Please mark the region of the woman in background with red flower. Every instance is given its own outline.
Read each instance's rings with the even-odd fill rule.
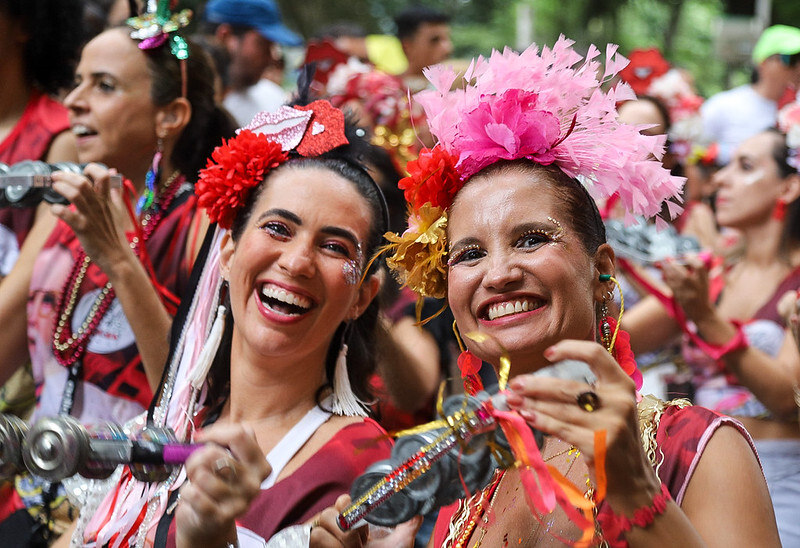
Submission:
[[[783,546],[800,545],[800,524],[795,517],[800,513],[800,435],[797,422],[796,382],[800,359],[786,318],[779,312],[779,301],[790,291],[793,295],[800,286],[800,177],[796,157],[800,142],[791,140],[792,125],[786,125],[786,133],[771,129],[748,138],[734,151],[731,162],[712,177],[717,189],[715,215],[720,226],[740,232],[742,245],[739,254],[727,258],[720,268],[711,268],[712,262],[695,256],[664,262],[661,268],[669,294],[656,292],[635,305],[623,322],[637,351],[647,351],[677,336],[681,342],[681,353],[690,373],[692,402],[740,420],[754,439],[770,491]],[[800,116],[794,130],[800,133]]]

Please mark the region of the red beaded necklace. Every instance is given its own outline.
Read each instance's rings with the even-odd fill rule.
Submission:
[[[71,321],[75,305],[78,300],[79,290],[88,270],[91,260],[80,247],[69,276],[59,296],[54,328],[53,349],[56,360],[65,367],[70,367],[82,357],[86,350],[87,343],[111,305],[115,296],[114,290],[109,281],[102,289],[77,332],[72,332]],[[145,212],[141,220],[141,236],[133,238],[130,244],[137,256],[162,219],[163,214],[167,211],[185,177],[177,171],[169,178],[150,209]]]

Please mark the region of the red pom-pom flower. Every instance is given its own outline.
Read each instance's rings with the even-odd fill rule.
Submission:
[[[641,389],[643,384],[643,377],[636,364],[635,357],[630,344],[630,335],[625,331],[619,328],[613,350],[613,355],[616,360],[625,373],[635,381],[637,391]],[[610,316],[605,319],[608,321],[612,334],[616,328],[616,320]]]
[[[411,204],[415,211],[428,202],[434,207],[445,210],[449,208],[455,195],[463,185],[456,167],[457,158],[440,147],[436,147],[432,149],[423,149],[420,153],[418,159],[409,162],[406,167],[410,175],[400,180],[398,186],[404,193],[407,202]]]
[[[287,160],[288,156],[281,148],[280,144],[270,140],[263,134],[258,134],[243,129],[239,134],[216,148],[204,169],[200,170],[199,179],[195,187],[195,192],[198,197],[198,205],[206,210],[211,222],[217,222],[221,228],[230,228],[240,208],[245,204],[250,190],[260,184],[268,172],[277,167]]]

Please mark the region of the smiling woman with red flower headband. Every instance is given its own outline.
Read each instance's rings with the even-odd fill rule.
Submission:
[[[206,241],[207,253],[192,302],[186,305],[157,402],[136,424],[171,428],[180,440],[207,443],[163,481],[147,484],[130,467],[120,467],[111,493],[98,488],[85,510],[85,518],[74,538],[82,545],[210,547],[262,543],[278,535],[282,546],[307,546],[313,516],[341,495],[370,462],[388,455],[390,444],[383,429],[366,417],[370,396],[367,383],[375,365],[373,332],[377,322],[378,265],[367,265],[389,223],[382,193],[358,160],[366,146],[342,112],[322,100],[259,114],[247,127],[215,149],[196,186],[198,202],[218,228]]]
[[[467,87],[450,91],[457,75],[443,67],[426,70],[434,89],[417,95],[439,144],[421,162],[409,164],[411,175],[403,183],[412,209],[407,232],[391,238],[389,263],[404,282],[424,296],[445,294],[467,348],[459,363],[470,368],[476,357],[495,365],[502,385],[511,374],[505,397],[511,412],[492,411],[510,440],[516,465],[496,473],[484,489],[440,511],[431,546],[442,547],[588,545],[633,546],[779,546],[779,540],[764,480],[750,438],[738,422],[684,402],[664,402],[636,394],[641,382],[626,335],[605,308],[615,291],[614,258],[594,199],[617,194],[630,215],[656,215],[682,184],[650,157],[663,152],[663,138],[647,136],[617,121],[615,103],[633,95],[625,84],[604,92],[599,88],[626,63],[608,46],[605,74],[596,60],[600,52],[592,46],[584,62],[571,46],[563,36],[552,49],[532,47],[520,54],[508,50],[474,61],[465,77]],[[589,382],[534,374],[565,359],[586,362],[597,379]],[[532,442],[528,426],[546,434],[541,451]],[[480,387],[472,367],[465,373],[468,392]],[[329,528],[328,532],[351,546],[360,543]],[[344,496],[335,507],[340,511],[348,501]]]

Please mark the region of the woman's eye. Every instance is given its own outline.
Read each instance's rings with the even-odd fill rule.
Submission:
[[[260,228],[269,234],[273,237],[280,240],[287,240],[291,237],[291,233],[287,226],[282,223],[278,222],[267,222]]]
[[[482,257],[484,253],[481,249],[477,248],[467,248],[457,251],[451,255],[448,261],[448,266],[452,266],[466,261],[470,261],[478,259]]]
[[[531,233],[521,236],[517,243],[517,247],[528,248],[532,248],[537,247],[543,244],[551,241],[550,236],[544,233],[538,232]]]
[[[114,82],[112,82],[104,80],[100,80],[97,85],[100,90],[104,92],[112,92],[116,90],[116,86]]]
[[[345,245],[339,242],[333,241],[329,241],[324,243],[322,247],[331,251],[337,254],[347,258],[351,258],[351,254],[349,248]]]

